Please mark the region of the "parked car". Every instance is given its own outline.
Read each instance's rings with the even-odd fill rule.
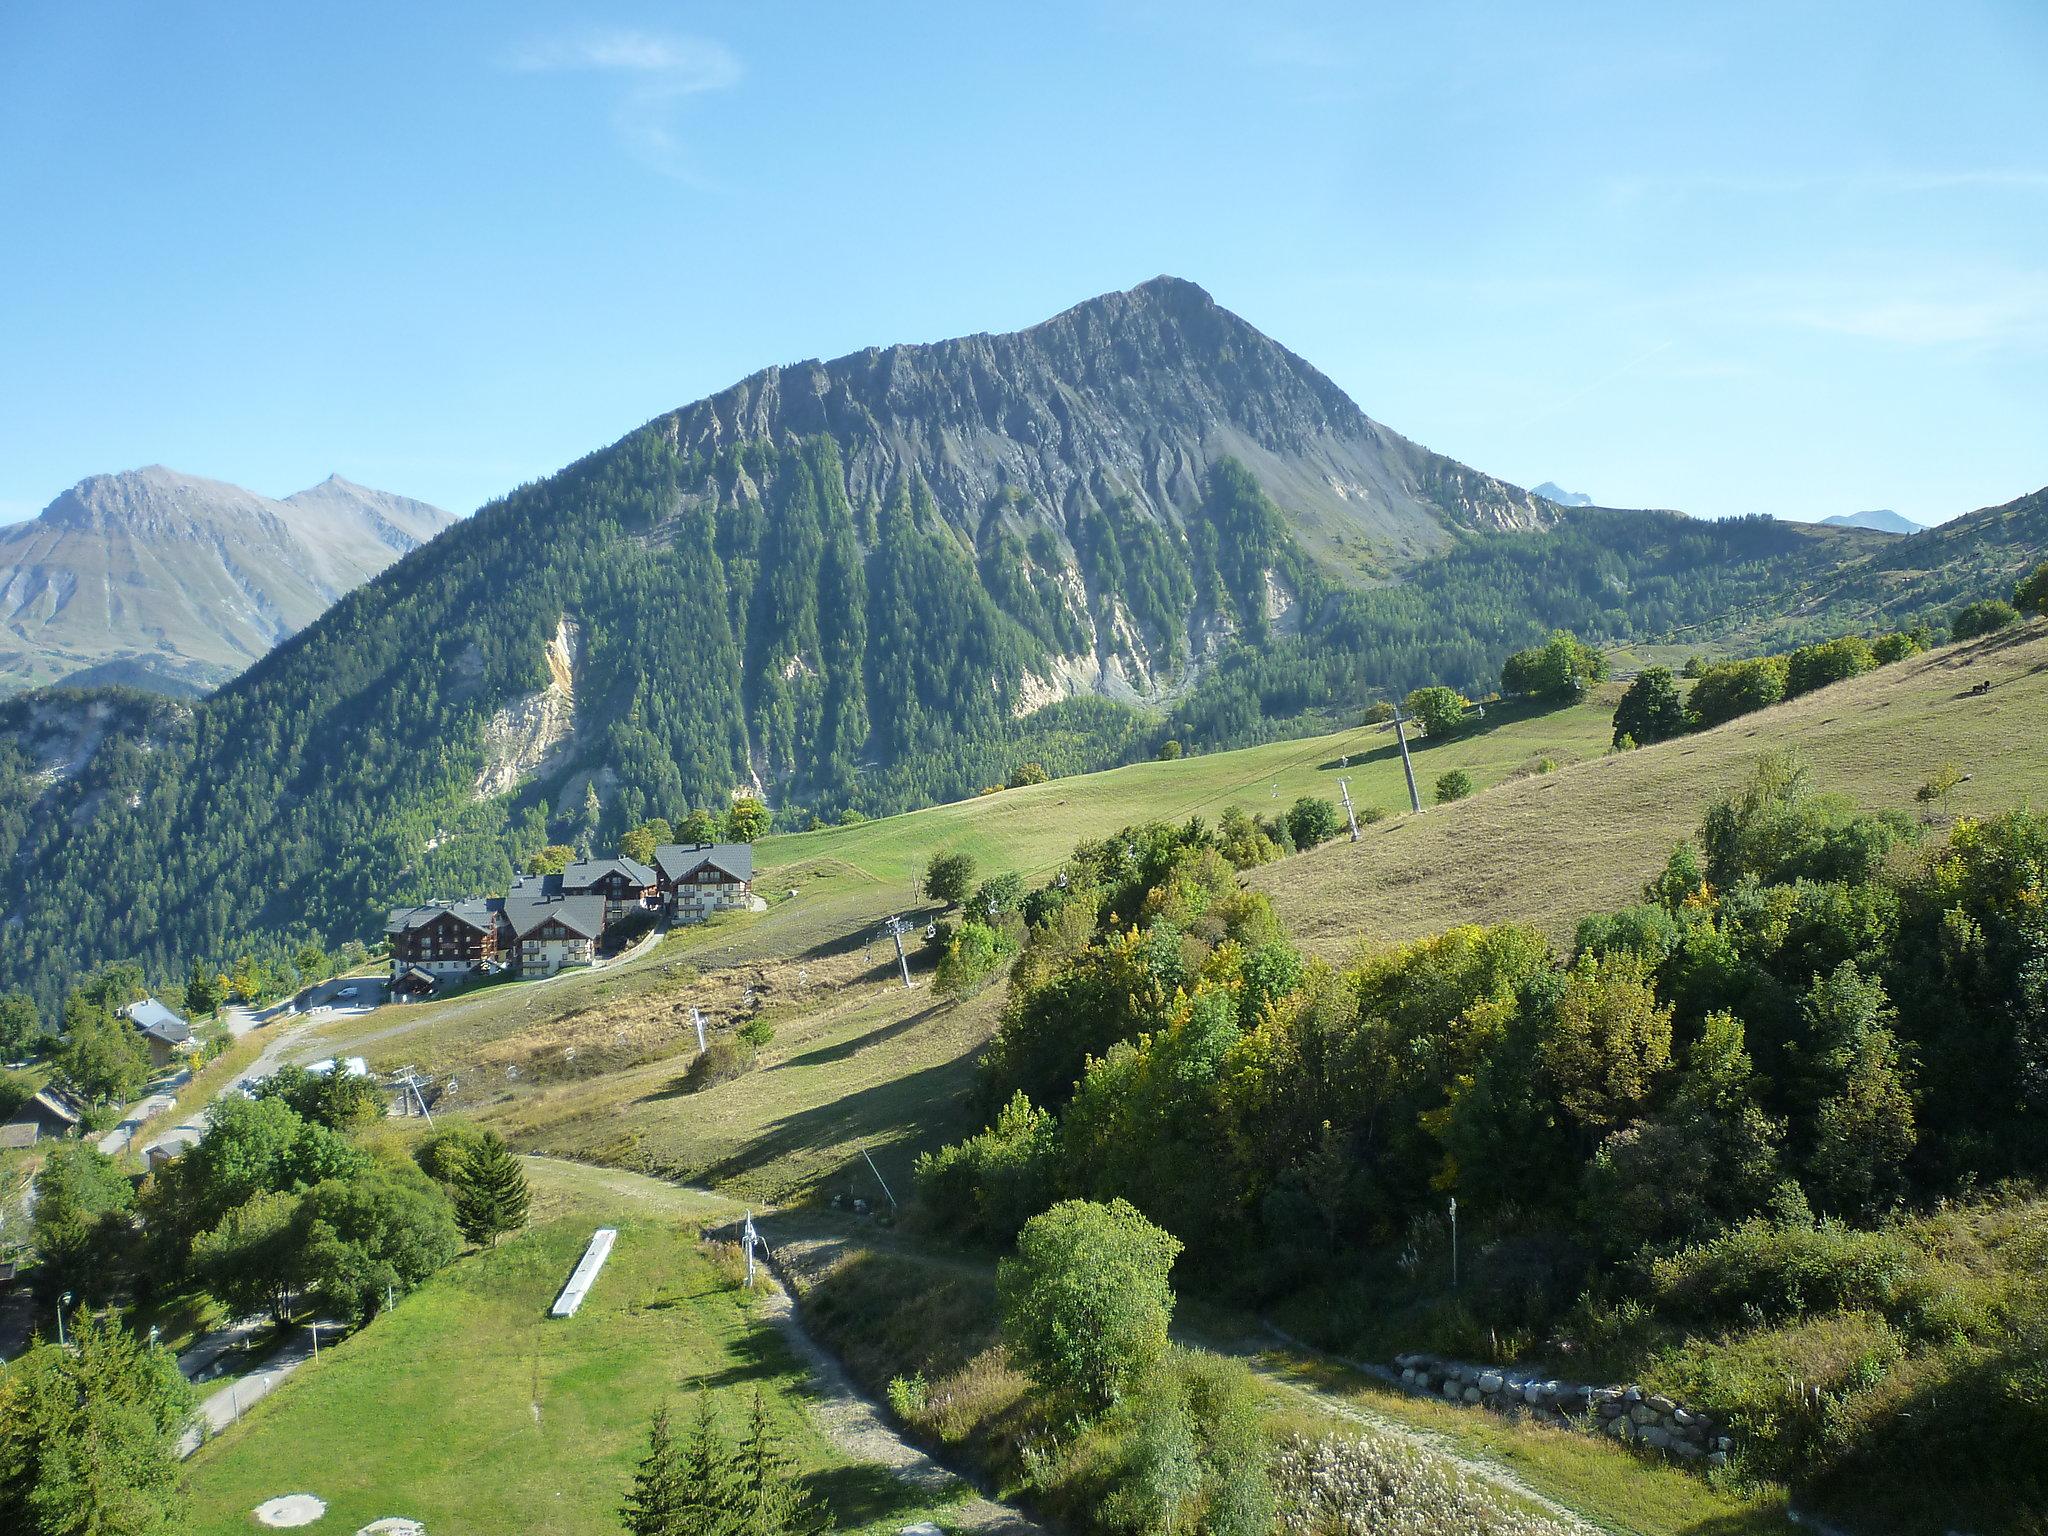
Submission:
[[[351,984],[342,987],[334,994],[337,999],[354,999],[358,994],[359,990],[356,985]]]

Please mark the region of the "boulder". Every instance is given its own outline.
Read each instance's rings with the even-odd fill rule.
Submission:
[[[1528,1406],[1541,1406],[1547,1401],[1544,1385],[1540,1383],[1532,1382],[1525,1385],[1522,1390],[1522,1399]]]
[[[1500,1372],[1488,1371],[1477,1376],[1475,1384],[1482,1395],[1490,1395],[1501,1392],[1505,1380]]]
[[[1662,1449],[1669,1447],[1671,1443],[1671,1438],[1668,1432],[1659,1425],[1651,1424],[1640,1430],[1638,1437],[1640,1441],[1655,1448]]]
[[[1464,1401],[1469,1404],[1478,1404],[1481,1400],[1482,1394],[1475,1385],[1467,1385],[1462,1390],[1462,1396]]]
[[[1679,1406],[1671,1399],[1660,1394],[1647,1396],[1645,1401],[1661,1415],[1669,1415]]]
[[[1728,1451],[1717,1449],[1707,1455],[1706,1460],[1707,1464],[1710,1468],[1719,1469],[1727,1466],[1729,1459]]]
[[[1629,1411],[1629,1416],[1637,1425],[1648,1426],[1656,1423],[1661,1415],[1644,1403],[1637,1403]]]

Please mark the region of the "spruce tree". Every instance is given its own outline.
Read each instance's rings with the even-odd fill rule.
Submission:
[[[673,1532],[678,1536],[745,1536],[743,1489],[739,1466],[715,1420],[708,1398],[700,1396],[689,1439],[680,1458],[681,1490]]]
[[[817,1529],[821,1523],[810,1495],[795,1479],[795,1461],[783,1451],[770,1425],[761,1391],[755,1390],[748,1432],[737,1459],[740,1527],[745,1536],[797,1536]]]
[[[632,1489],[620,1511],[625,1530],[633,1536],[677,1536],[683,1529],[681,1522],[686,1497],[681,1453],[674,1440],[667,1405],[658,1409],[651,1428],[648,1455],[639,1463]]]
[[[496,1132],[487,1131],[463,1160],[454,1179],[457,1222],[466,1239],[481,1246],[487,1241],[494,1246],[501,1234],[521,1228],[527,1220],[529,1198],[524,1171]]]

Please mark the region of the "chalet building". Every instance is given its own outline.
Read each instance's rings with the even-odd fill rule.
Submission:
[[[152,1066],[160,1070],[192,1050],[195,1042],[189,1023],[151,996],[120,1010],[137,1028],[149,1053]]]
[[[746,844],[662,844],[656,849],[655,860],[660,902],[674,923],[699,923],[716,911],[745,908],[750,904],[753,869],[752,847]]]
[[[78,1135],[85,1120],[86,1107],[64,1089],[49,1085],[30,1096],[0,1128],[0,1149],[30,1148],[40,1140]]]
[[[432,903],[391,911],[385,931],[390,949],[391,979],[396,984],[415,971],[436,979],[464,976],[501,956],[508,938],[503,918],[504,901],[496,899],[470,898],[450,903]],[[417,988],[417,979],[408,985]]]
[[[557,876],[523,878],[515,883],[503,902],[503,914],[511,935],[510,952],[521,975],[550,974],[567,966],[592,964],[606,925],[606,902],[604,896],[588,893],[568,894]]]
[[[603,899],[605,911],[604,924],[609,929],[628,917],[651,910],[658,902],[659,878],[656,869],[629,858],[617,858],[580,861],[569,865],[560,876],[560,890],[564,896],[596,895]]]

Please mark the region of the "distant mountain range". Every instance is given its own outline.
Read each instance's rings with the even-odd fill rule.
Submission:
[[[771,367],[655,419],[492,504],[357,589],[208,698],[147,717],[74,718],[105,702],[26,697],[0,704],[0,811],[0,915],[0,987],[22,981],[53,1004],[67,975],[111,957],[136,957],[153,977],[182,977],[191,963],[372,935],[389,905],[502,888],[527,856],[549,842],[610,850],[626,827],[759,793],[784,827],[928,805],[1002,783],[1025,762],[1061,775],[1151,757],[1168,738],[1195,752],[1301,733],[1432,682],[1479,694],[1497,686],[1503,657],[1564,627],[1592,641],[1765,649],[1942,615],[1954,602],[2002,591],[2048,547],[2048,493],[1965,517],[1910,541],[1859,529],[1562,504],[1435,453],[1372,419],[1321,372],[1187,282],[1164,278],[1086,301],[1033,327]],[[168,478],[161,518],[220,594],[181,621],[249,615],[236,667],[290,630],[292,614],[250,595],[262,564],[285,564],[309,497],[241,503],[282,525],[261,563],[189,528]],[[159,521],[109,489],[76,492],[39,522]],[[346,529],[359,492],[322,503]],[[307,607],[344,584],[301,579]]]
[[[1594,498],[1587,493],[1568,491],[1551,481],[1546,481],[1532,488],[1534,494],[1560,506],[1575,507],[1589,507],[1594,505]]]
[[[50,683],[127,683],[173,693],[200,693],[233,675],[310,622],[340,597],[455,521],[452,515],[428,504],[353,484],[338,476],[277,501],[233,485],[152,467],[83,479],[32,520],[0,528],[0,693]]]
[[[1824,525],[1864,529],[1899,535],[1909,535],[1925,531],[1927,526],[1913,521],[1889,509],[1877,509],[1830,516],[1821,520]]]

